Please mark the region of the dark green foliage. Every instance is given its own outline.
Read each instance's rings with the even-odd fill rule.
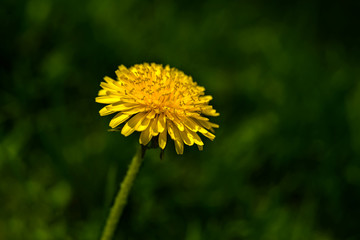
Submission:
[[[98,240],[113,199],[138,143],[138,134],[125,138],[118,132],[107,132],[110,117],[99,117],[98,112],[102,106],[94,101],[103,76],[115,77],[114,72],[119,64],[129,66],[146,61],[169,64],[189,74],[214,97],[212,103],[222,116],[211,119],[220,125],[213,142],[205,140],[204,152],[186,146],[184,156],[176,155],[173,142],[168,142],[163,161],[159,159],[160,150],[149,149],[118,228],[116,239],[155,239],[216,240],[220,239],[309,240],[360,239],[359,227],[360,173],[360,86],[358,13],[359,3],[337,5],[321,1],[190,1],[118,1],[112,0],[96,1],[6,0],[1,2],[0,17],[2,33],[0,48],[0,93],[1,103],[0,128],[0,239],[21,240],[73,239]]]

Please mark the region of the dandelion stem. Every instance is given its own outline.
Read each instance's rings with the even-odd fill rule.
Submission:
[[[132,160],[125,177],[121,184],[113,205],[111,209],[104,229],[102,235],[101,240],[111,240],[113,236],[116,229],[117,224],[120,218],[127,201],[128,196],[132,186],[140,167],[145,154],[146,148],[141,145]]]

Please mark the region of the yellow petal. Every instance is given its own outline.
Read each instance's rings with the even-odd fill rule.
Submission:
[[[168,120],[167,123],[167,129],[170,136],[173,140],[177,139],[175,138],[175,134],[173,129],[173,125],[171,120]]]
[[[154,110],[151,110],[147,116],[147,118],[151,119],[155,117],[156,114]]]
[[[193,114],[192,117],[198,120],[207,121],[209,121],[209,119],[200,115],[201,114],[195,113],[197,114]]]
[[[139,106],[139,104],[127,103],[114,103],[116,104],[112,104],[108,106],[107,107],[108,110],[117,111],[127,111]]]
[[[197,101],[196,99],[193,103],[194,104],[200,105],[201,104],[208,104],[209,101],[213,99],[212,96],[209,95],[205,96],[199,96]]]
[[[217,113],[215,109],[206,109],[201,112],[204,114],[210,116],[214,116],[215,117],[220,115],[221,114]]]
[[[177,117],[176,115],[173,115],[173,121],[177,127],[180,131],[184,131],[184,126],[181,122]]]
[[[120,88],[122,87],[120,83],[120,82],[117,81],[109,77],[105,76],[104,79],[109,85],[110,87],[111,85],[111,88],[115,89]]]
[[[197,145],[199,150],[202,151],[203,149],[203,145]]]
[[[201,133],[205,136],[211,140],[213,140],[215,137],[215,135],[206,130],[207,129],[202,128],[198,131]]]
[[[181,119],[185,126],[191,130],[195,132],[196,132],[200,129],[199,128],[198,124],[191,119],[192,118],[186,117],[182,117]]]
[[[210,131],[214,133],[214,131],[213,127],[216,128],[217,128],[220,126],[214,123],[208,122],[210,121],[205,121],[194,119],[193,121],[197,123],[199,125],[205,128],[205,129],[209,129]],[[213,139],[215,137],[214,135]],[[204,133],[206,132],[205,130]]]
[[[116,74],[118,78],[121,78],[127,71],[128,73],[128,69],[123,65],[121,65],[117,68],[119,69],[115,71]]]
[[[189,137],[187,128],[185,128],[184,131],[180,131],[180,133],[181,137],[186,145],[192,146],[194,143],[194,139],[191,137]]]
[[[139,113],[132,117],[124,126],[121,130],[121,134],[122,134],[126,137],[133,133],[138,126],[140,125],[142,120],[145,116],[145,114],[143,113]]]
[[[150,133],[150,125],[147,129],[141,132],[139,140],[139,143],[143,145],[147,145],[150,141],[152,137]]]
[[[106,90],[103,89],[99,91],[98,94],[100,96],[105,96],[106,94]]]
[[[108,110],[106,106],[102,108],[99,112],[100,116],[104,116],[109,115],[113,113],[115,113],[115,111]]]
[[[136,127],[138,128],[134,129],[137,131],[144,131],[147,127],[148,129],[149,124],[151,120],[152,119],[150,119],[146,117],[142,120],[142,121],[140,125]]]
[[[164,113],[161,113],[159,116],[158,123],[157,121],[158,125],[158,130],[160,133],[164,131],[166,126],[166,117]]]
[[[106,90],[106,95],[110,96],[111,97],[120,97],[120,91],[118,90]]]
[[[107,76],[105,76],[104,79],[108,84],[111,84],[114,80],[111,78]]]
[[[205,88],[201,86],[197,86],[198,91],[203,92],[205,91]]]
[[[140,113],[139,113],[135,115],[127,122],[129,126],[130,127],[135,129],[136,130],[140,124],[141,124],[143,119],[144,119],[146,115],[147,114],[142,112]]]
[[[96,102],[106,104],[110,104],[115,103],[121,101],[120,98],[121,97],[117,97],[103,96],[99,96],[101,97],[96,97]]]
[[[152,136],[154,136],[158,135],[159,131],[158,130],[158,114],[152,121],[152,122],[150,126],[150,132]]]
[[[212,128],[210,122],[208,121],[198,120],[197,123],[203,127],[207,129],[208,129]]]
[[[159,135],[159,136],[158,140],[160,148],[163,149],[165,148],[167,140],[167,132],[165,128],[164,131],[162,131]],[[166,126],[165,127],[166,129]]]
[[[135,129],[130,127],[128,123],[128,121],[123,127],[121,131],[121,134],[125,135],[123,136],[128,136],[134,132],[135,130]]]
[[[116,81],[106,76],[105,78],[104,76],[104,80],[107,82],[101,82],[100,86],[104,88],[105,89],[110,90],[114,90],[118,91],[121,86],[121,85],[119,86],[116,82]]]
[[[125,103],[128,103],[136,105],[136,104],[139,105],[136,100],[137,99],[132,98],[134,97],[129,97],[121,96],[121,100]]]
[[[130,116],[125,114],[119,113],[110,121],[109,125],[111,128],[115,128],[116,127],[128,119]]]
[[[213,128],[219,128],[219,125],[214,123],[209,122],[210,126]]]
[[[189,129],[188,134],[189,138],[192,138],[194,142],[198,145],[204,145],[204,144],[201,139],[197,133],[190,130]]]
[[[201,102],[208,102],[214,98],[210,95],[205,95],[207,96],[200,96],[199,99]]]
[[[171,122],[169,122],[168,127],[169,128],[171,128],[171,131],[174,136],[173,136],[174,138],[175,146],[177,154],[183,154],[184,149],[183,140],[181,136],[178,128]]]
[[[146,110],[146,108],[144,107],[136,107],[134,108],[133,108],[126,110],[123,111],[124,114],[135,114],[141,112],[145,112]]]
[[[114,90],[109,84],[105,82],[101,82],[100,85],[103,89],[103,90],[107,91],[110,90]]]
[[[183,154],[184,148],[183,142],[181,141],[176,140],[175,143],[175,147],[177,154],[181,154],[179,155]]]
[[[172,114],[168,111],[166,113],[166,117],[171,120],[175,119],[174,118]]]

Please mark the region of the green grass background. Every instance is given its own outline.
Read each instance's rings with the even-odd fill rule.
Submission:
[[[214,141],[205,140],[204,152],[199,152],[196,147],[186,147],[184,155],[176,155],[173,143],[168,141],[164,160],[159,160],[159,150],[148,151],[116,233],[116,239],[155,239],[216,240],[220,239],[279,240],[360,240],[360,161],[360,86],[358,13],[359,3],[316,1],[242,1],[106,0],[100,1],[2,0],[0,10],[1,33],[0,48],[0,110],[0,240],[94,240],[99,238],[112,201],[138,143],[138,134],[125,138],[119,133],[107,131],[111,117],[99,117],[98,112],[103,105],[94,102],[100,83],[105,75],[113,77],[118,64],[130,66],[137,63],[154,62],[173,66],[192,76],[215,99],[210,103],[222,114],[212,121],[220,125]]]

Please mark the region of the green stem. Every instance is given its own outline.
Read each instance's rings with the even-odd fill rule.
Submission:
[[[124,179],[121,184],[120,188],[115,200],[114,204],[111,209],[104,229],[102,235],[101,240],[111,240],[113,236],[118,222],[120,218],[127,201],[128,196],[134,181],[141,165],[146,149],[142,145],[136,153],[132,160],[128,170]]]

